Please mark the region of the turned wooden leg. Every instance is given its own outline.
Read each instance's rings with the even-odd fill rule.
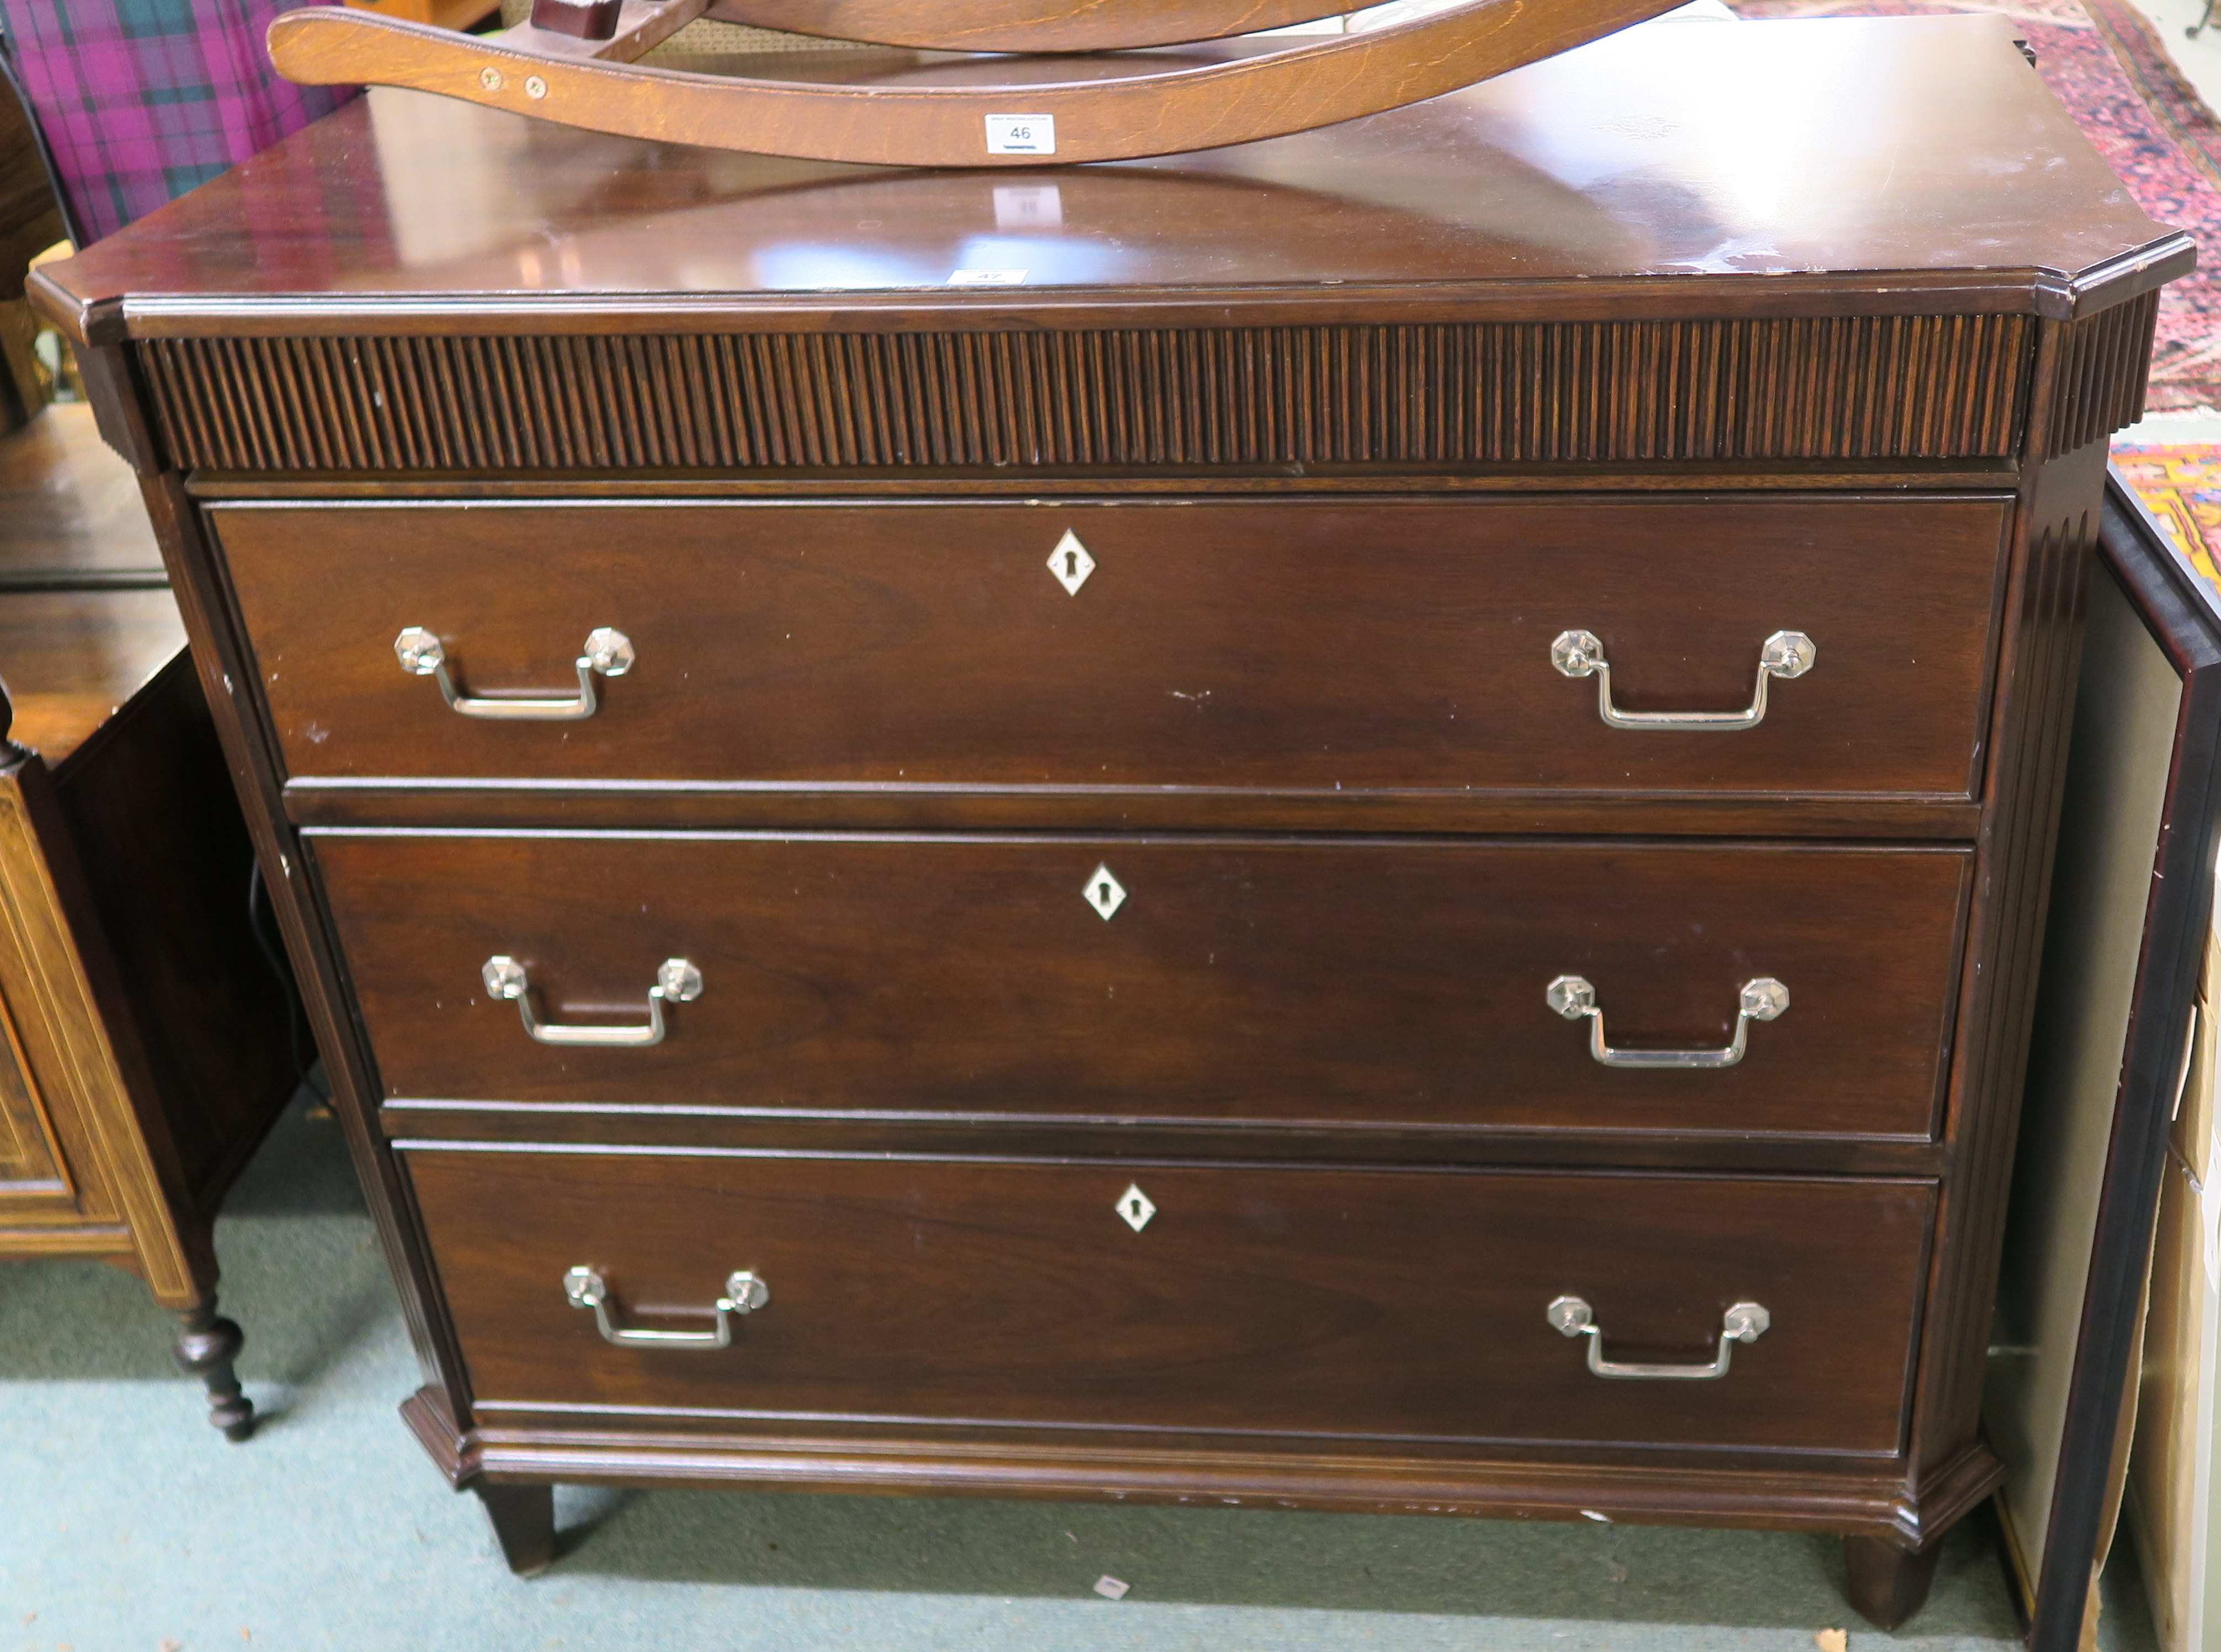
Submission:
[[[531,1576],[547,1568],[556,1556],[553,1486],[494,1484],[479,1480],[473,1486],[491,1520],[508,1565],[519,1576]]]
[[[1911,1552],[1880,1537],[1848,1536],[1843,1540],[1847,1563],[1846,1594],[1851,1606],[1880,1630],[1895,1630],[1918,1612],[1927,1600],[1943,1549],[1941,1538],[1931,1542],[1924,1549]]]
[[[182,1369],[203,1379],[210,1399],[210,1421],[232,1442],[243,1442],[252,1434],[255,1422],[253,1403],[244,1396],[234,1365],[244,1341],[238,1324],[217,1315],[212,1294],[204,1303],[179,1315],[182,1327],[173,1354]]]

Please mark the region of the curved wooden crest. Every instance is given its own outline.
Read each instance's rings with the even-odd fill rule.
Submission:
[[[1110,6],[1096,0],[712,0],[705,15],[720,21],[832,39],[933,50],[1034,53],[1117,50],[1213,40],[1317,21],[1350,10],[1344,0],[1128,0]]]
[[[704,15],[719,21],[838,40],[932,50],[1034,53],[1118,50],[1219,39],[1317,21],[1350,10],[1343,0],[1127,0],[1108,6],[1100,0],[712,0]]]
[[[1075,75],[1047,60],[1041,78],[1000,78],[1014,66],[997,61],[948,84],[880,80],[844,84],[723,76],[641,66],[629,62],[708,9],[707,0],[627,0],[614,36],[597,42],[529,27],[477,38],[362,11],[326,7],[284,14],[271,25],[268,45],[278,72],[299,84],[404,86],[616,135],[832,161],[917,166],[1023,166],[1132,159],[1241,144],[1350,120],[1424,100],[1558,53],[1668,9],[1680,0],[1471,0],[1430,16],[1358,34],[1321,37],[1266,53],[1161,69],[1142,58]],[[1214,29],[1233,16],[1282,16],[1311,10],[1313,0],[1203,0],[1183,9],[1191,37],[1200,16]],[[1023,0],[948,0],[935,34],[944,41],[976,19],[1009,28]],[[889,28],[904,0],[836,0],[815,9],[821,21],[847,5],[879,14]],[[765,19],[804,0],[728,0],[727,15]],[[1069,0],[1032,0],[1070,24],[1089,8]]]

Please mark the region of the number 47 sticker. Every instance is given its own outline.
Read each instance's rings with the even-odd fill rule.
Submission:
[[[990,154],[1032,154],[1054,155],[1056,152],[1054,118],[1047,115],[989,115],[985,116],[986,149]]]

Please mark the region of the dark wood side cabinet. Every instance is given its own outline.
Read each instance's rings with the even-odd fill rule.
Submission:
[[[1855,1605],[1884,1623],[1918,1608],[1941,1533],[1998,1483],[1977,1415],[2106,435],[2137,416],[2157,292],[2193,251],[2137,211],[2033,74],[1999,19],[1655,24],[1427,105],[1249,149],[1016,177],[808,166],[614,141],[404,94],[376,94],[34,282],[38,301],[78,338],[109,436],[138,466],[425,1366],[405,1418],[450,1480],[481,1490],[514,1565],[547,1561],[554,1481],[699,1482],[1743,1524],[1843,1533]],[[934,74],[900,54],[840,53],[842,74]]]
[[[253,850],[131,473],[99,440],[86,407],[58,404],[0,446],[0,1258],[87,1255],[129,1268],[180,1321],[179,1363],[207,1383],[212,1422],[236,1441],[250,1432],[254,1415],[233,1370],[241,1331],[217,1313],[213,1223],[221,1198],[295,1088],[295,1015],[281,964],[249,910]]]

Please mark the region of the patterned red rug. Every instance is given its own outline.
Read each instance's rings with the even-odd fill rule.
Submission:
[[[2163,291],[2147,409],[2153,412],[2221,406],[2221,122],[2183,78],[2153,25],[2125,0],[1730,0],[1743,16],[1895,16],[1987,10],[2005,15],[2024,28],[2040,72],[2151,217],[2188,232],[2199,244],[2204,267]]]
[[[2122,446],[2113,448],[2113,462],[2134,491],[2202,574],[2221,586],[2221,572],[2217,572],[2216,552],[2221,552],[2221,449],[2212,446],[2162,445]]]

